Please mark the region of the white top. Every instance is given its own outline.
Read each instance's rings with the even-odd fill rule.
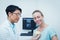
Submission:
[[[14,34],[12,27],[13,29],[13,24],[12,24],[7,20],[1,25],[0,26],[0,40],[18,40],[17,34],[16,36],[15,33]]]

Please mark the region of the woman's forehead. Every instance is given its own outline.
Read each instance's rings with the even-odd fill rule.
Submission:
[[[36,12],[32,15],[35,16],[40,16],[42,15],[38,12]]]

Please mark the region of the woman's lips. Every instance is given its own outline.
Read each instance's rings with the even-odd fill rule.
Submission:
[[[41,20],[36,21],[37,24],[40,24],[41,22]]]

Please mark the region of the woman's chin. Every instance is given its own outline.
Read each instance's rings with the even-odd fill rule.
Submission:
[[[41,22],[38,22],[40,23],[36,23],[39,25],[41,25]]]

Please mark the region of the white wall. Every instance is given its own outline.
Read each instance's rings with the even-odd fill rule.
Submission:
[[[5,8],[9,5],[11,4],[19,6],[21,8],[22,8],[23,11],[22,16],[21,18],[26,17],[32,17],[32,12],[37,9],[41,10],[43,13],[45,17],[45,22],[50,25],[54,25],[53,26],[55,29],[57,33],[59,38],[60,38],[60,34],[59,36],[60,32],[59,33],[60,26],[59,28],[60,24],[59,26],[60,22],[60,18],[59,20],[60,14],[60,10],[59,12],[60,8],[60,0],[0,0],[0,24],[2,24],[6,18]],[[22,32],[22,19],[20,19],[20,20],[17,24],[17,25],[16,29],[17,27],[16,31],[17,29],[17,34],[21,34],[19,33]]]

